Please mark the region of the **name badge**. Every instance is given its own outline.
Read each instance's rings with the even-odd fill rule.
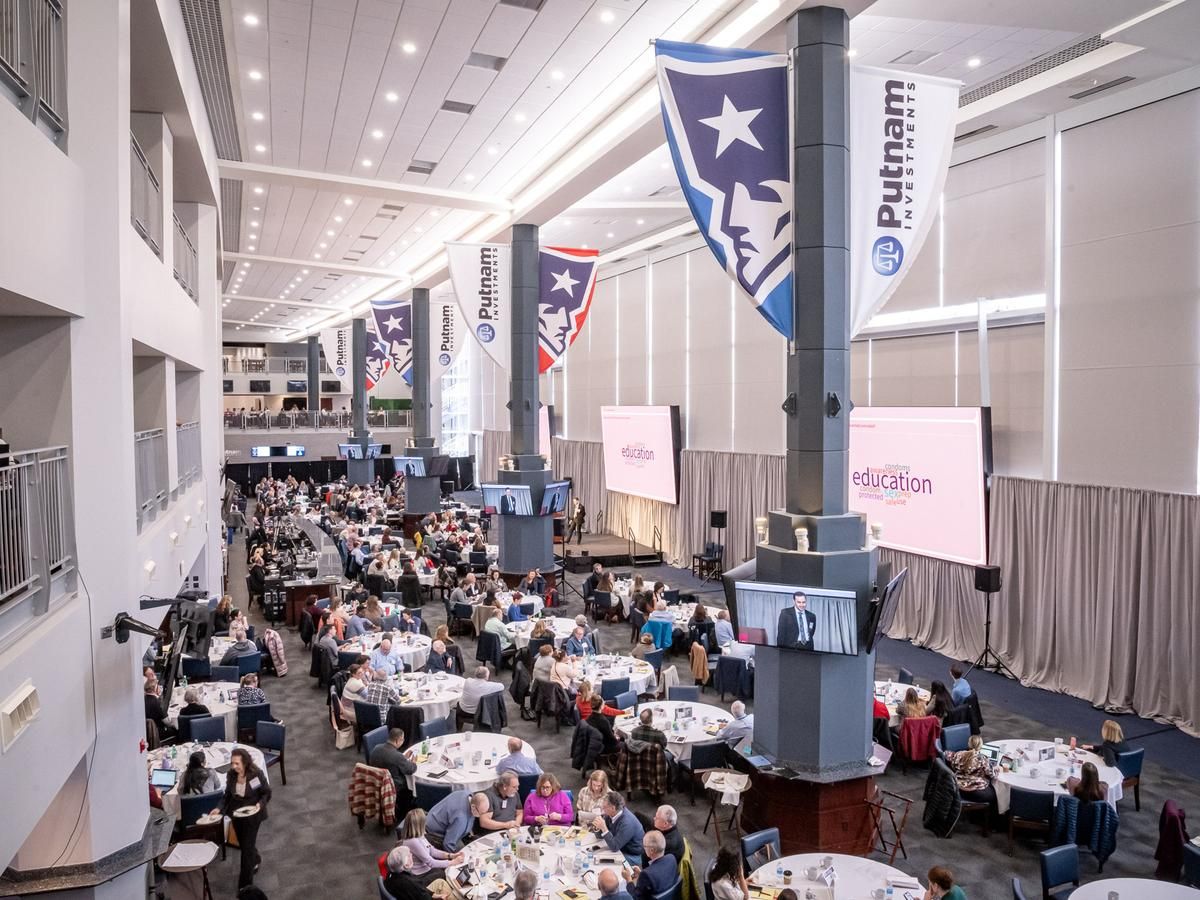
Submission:
[[[261,781],[256,777],[249,782],[249,786],[254,789],[259,789],[261,786]]]

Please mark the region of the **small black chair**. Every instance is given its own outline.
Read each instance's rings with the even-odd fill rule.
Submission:
[[[270,712],[270,702],[264,703],[239,705],[237,711],[238,733],[238,741],[249,743],[254,739],[257,729],[257,723],[261,720],[273,721]]]
[[[356,744],[361,747],[363,735],[367,732],[383,726],[381,709],[376,704],[354,699],[353,704],[355,722]]]
[[[1049,835],[1054,809],[1054,796],[1053,792],[1031,791],[1016,787],[1011,787],[1009,809],[1009,843],[1008,850],[1010,857],[1013,853],[1013,842],[1015,830],[1026,831]]]
[[[420,725],[420,739],[425,740],[453,733],[453,728],[447,718],[439,718],[424,722]]]
[[[1065,900],[1079,885],[1079,861],[1078,848],[1073,844],[1066,844],[1042,851],[1040,855],[1040,867],[1043,895],[1043,900]],[[1069,888],[1063,888],[1068,884],[1073,886]]]
[[[387,741],[388,733],[388,728],[385,726],[379,726],[364,733],[362,737],[362,745],[364,760],[369,764],[372,751],[378,746]]]
[[[693,744],[689,761],[677,761],[680,784],[686,780],[690,785],[690,803],[695,806],[696,789],[698,784],[701,784],[703,775],[710,770],[727,768],[727,746],[724,741],[718,740]]]
[[[223,801],[224,789],[205,793],[180,796],[180,816],[176,827],[180,828],[180,837],[185,840],[195,838],[214,841],[221,849],[222,859],[226,859],[225,827],[223,818],[219,818],[216,822],[206,825],[197,824],[199,819],[220,806]]]
[[[190,740],[197,743],[204,743],[224,741],[226,737],[225,719],[212,716],[194,717],[189,725]]]
[[[700,688],[697,686],[675,685],[668,688],[666,700],[671,701],[700,702]]]
[[[236,683],[240,680],[239,671],[237,666],[218,666],[211,666],[211,674],[213,682]]]
[[[415,787],[415,806],[428,811],[452,792],[451,786],[426,782],[418,780]]]
[[[914,676],[912,672],[904,667],[900,667],[898,673],[896,681],[900,684],[910,685],[914,685]]]
[[[600,693],[602,698],[607,701],[612,701],[619,695],[630,690],[630,680],[627,676],[623,678],[617,678],[603,679],[600,683]]]
[[[1143,747],[1138,749],[1116,753],[1115,765],[1121,772],[1123,777],[1122,788],[1133,787],[1135,799],[1135,810],[1140,812],[1140,779],[1145,751]]]
[[[511,660],[515,654],[515,649],[511,647],[506,651],[502,650],[499,635],[485,631],[478,635],[476,661],[490,663],[498,674],[502,669],[506,660]]]
[[[285,753],[286,733],[286,727],[283,723],[266,720],[260,720],[256,722],[255,745],[264,752],[264,757],[267,767],[278,764],[283,784],[286,785]]]
[[[518,774],[518,793],[521,804],[523,805],[528,795],[536,790],[537,782],[541,776],[538,774]]]

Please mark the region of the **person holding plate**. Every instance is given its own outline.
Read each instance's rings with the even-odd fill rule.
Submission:
[[[253,883],[253,876],[262,861],[256,849],[257,836],[260,825],[267,817],[267,806],[272,792],[264,773],[256,766],[247,750],[236,746],[231,753],[230,769],[226,777],[225,792],[220,809],[213,809],[212,814],[220,813],[231,818],[240,851],[239,890]]]

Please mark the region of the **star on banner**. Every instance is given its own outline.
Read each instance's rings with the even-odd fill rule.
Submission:
[[[401,327],[400,321],[393,315],[384,322],[385,327],[390,331],[397,330]]]
[[[721,115],[698,120],[700,122],[718,131],[718,138],[715,156],[719,157],[730,145],[739,140],[759,150],[763,149],[761,145],[750,129],[750,124],[763,110],[757,109],[737,110],[728,96],[724,96]]]
[[[581,282],[572,278],[569,268],[562,273],[551,273],[555,281],[554,287],[550,291],[565,290],[573,299],[573,287]]]

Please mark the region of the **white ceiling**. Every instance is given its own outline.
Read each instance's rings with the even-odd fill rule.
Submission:
[[[231,75],[247,163],[459,191],[512,201],[539,174],[558,141],[579,141],[610,118],[597,96],[645,60],[651,37],[701,34],[750,8],[777,24],[800,3],[793,0],[545,0],[540,12],[496,0],[229,0]],[[281,258],[285,262],[238,264],[225,310],[227,336],[281,337],[256,328],[260,323],[298,328],[330,313],[306,307],[308,302],[349,305],[380,286],[380,281],[315,268],[328,263],[406,272],[487,219],[487,214],[426,202],[365,198],[360,191],[323,189],[246,175],[239,250],[248,255]],[[850,22],[854,62],[900,68],[961,79],[968,90],[1161,5],[1158,0],[878,0]],[[687,219],[660,135],[624,161],[615,147],[617,175],[593,190],[568,186],[554,194],[543,232],[545,243],[613,249]],[[1111,38],[1145,48],[1129,57],[1027,97],[962,127],[1012,127],[1069,107],[1069,94],[1127,73],[1141,81],[1200,63],[1200,0],[1189,0]],[[409,172],[415,159],[437,163],[432,175]],[[929,56],[917,65],[895,61],[914,50]],[[446,101],[474,106],[470,113],[443,110]],[[246,302],[241,296],[263,298],[276,304]]]

